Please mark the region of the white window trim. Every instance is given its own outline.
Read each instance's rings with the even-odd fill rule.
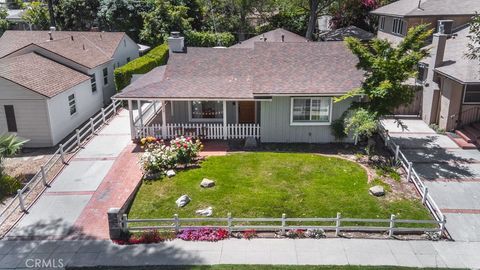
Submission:
[[[223,118],[226,117],[224,114],[222,118],[192,118],[192,101],[188,101],[188,108],[189,122],[200,122],[223,123]],[[208,100],[208,101],[213,101],[220,102],[222,101],[216,100]],[[226,110],[223,107],[223,102],[222,104],[222,112]],[[207,101],[207,100],[200,100],[199,102]]]
[[[329,96],[317,96],[305,97],[301,96],[303,97],[291,97],[290,116],[290,126],[326,126],[331,125],[332,121],[333,103],[333,97]],[[326,98],[326,97],[330,98],[329,113],[329,121],[327,122],[294,122],[293,119],[293,111],[294,99],[311,99]]]
[[[385,26],[386,18],[385,16],[381,16],[379,22],[379,29],[383,31],[384,29],[385,31]]]
[[[465,102],[465,98],[467,90],[467,84],[465,84],[463,88],[464,88],[463,93],[462,104],[469,105],[479,105],[480,103],[480,102]]]
[[[67,100],[68,110],[70,117],[73,117],[77,115],[78,113],[78,107],[76,101],[76,94],[74,93],[70,93],[72,94],[67,95]],[[73,94],[73,99],[75,107],[75,113],[71,114],[70,111],[71,108],[70,101],[69,97],[72,96]]]
[[[404,28],[406,28],[406,21],[400,18],[394,18],[392,22],[392,33],[398,35],[404,36]],[[400,30],[400,32],[396,32],[395,29],[395,23],[397,20],[397,27],[400,22],[402,23]]]

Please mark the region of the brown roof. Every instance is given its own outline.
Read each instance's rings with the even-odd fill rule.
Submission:
[[[83,74],[58,63],[50,60],[34,53],[29,53],[18,56],[0,59],[0,77],[6,79],[47,97],[52,97],[81,83],[91,78]]]
[[[48,31],[6,31],[0,39],[0,58],[4,57],[9,54],[33,43],[38,46],[76,62],[88,68],[92,68],[111,60],[121,40],[125,34],[122,32],[87,32],[65,31],[52,31],[53,40],[49,40],[49,36]]]
[[[255,43],[255,49],[219,48],[188,48],[187,53],[174,53],[170,55],[168,65],[161,69],[156,69],[133,82],[115,97],[120,99],[125,98],[205,99],[251,99],[255,96],[288,94],[311,95],[323,94],[340,95],[360,86],[363,79],[363,73],[355,67],[359,60],[340,42],[278,43],[263,43]]]
[[[281,28],[277,28],[277,29],[261,34],[241,42],[230,47],[231,48],[254,48],[254,43],[259,42],[282,42],[282,34],[284,37],[284,42],[309,42],[306,38]]]
[[[480,11],[480,0],[420,0],[420,8],[418,8],[419,0],[400,0],[381,7],[371,12],[374,14],[381,15],[403,16],[401,17],[416,16],[423,16],[446,15],[474,15],[476,11]]]

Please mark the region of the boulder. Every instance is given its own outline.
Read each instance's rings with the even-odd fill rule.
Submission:
[[[200,185],[201,187],[206,188],[212,187],[215,186],[215,181],[205,178],[201,181]]]
[[[176,175],[175,171],[173,170],[167,170],[166,174],[168,177],[172,177]]]
[[[143,179],[146,180],[156,180],[162,177],[162,173],[160,172],[154,173],[148,172],[144,175]]]
[[[384,188],[382,186],[378,185],[374,186],[369,189],[369,191],[372,195],[377,197],[384,196],[385,194]]]
[[[183,207],[188,204],[191,200],[189,196],[187,195],[183,195],[177,199],[176,202],[176,203],[179,208]]]
[[[200,209],[195,212],[198,215],[202,216],[206,216],[208,217],[212,215],[213,213],[213,209],[212,207],[208,207],[204,209]]]

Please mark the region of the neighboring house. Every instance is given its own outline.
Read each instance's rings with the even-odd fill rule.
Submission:
[[[480,11],[480,0],[400,0],[379,8],[371,12],[371,13],[379,16],[379,24],[377,37],[381,38],[385,38],[395,43],[399,43],[406,34],[409,29],[418,25],[426,23],[431,24],[432,28],[438,29],[438,25],[444,20],[448,20],[445,24],[445,32],[450,33],[461,27],[469,22],[476,11]]]
[[[183,37],[169,37],[170,56],[167,66],[159,67],[141,77],[113,98],[128,101],[130,110],[133,102],[152,102],[159,103],[159,116],[141,126],[135,121],[131,112],[130,117],[133,140],[148,135],[166,138],[184,134],[190,134],[206,138],[223,139],[254,137],[259,138],[263,142],[283,142],[329,143],[335,141],[331,128],[332,122],[339,118],[349,107],[352,100],[334,102],[334,97],[341,96],[351,90],[360,87],[364,73],[356,68],[358,60],[345,46],[342,42],[306,42],[302,39],[298,42],[287,42],[287,34],[281,32],[284,36],[284,43],[279,39],[274,39],[280,42],[255,42],[246,48],[199,48],[183,46]]]
[[[302,42],[309,42],[309,40],[299,35],[281,28],[277,28],[277,29],[269,31],[238,43],[229,48],[253,48],[256,42],[297,42],[295,43]]]
[[[321,33],[319,36],[320,40],[325,41],[342,41],[347,37],[351,37],[356,38],[362,41],[367,41],[372,40],[375,36],[374,34],[364,30],[355,26],[349,26],[347,27],[341,28]]]
[[[7,132],[15,133],[30,140],[27,144],[28,147],[46,147],[55,145],[106,104],[111,102],[111,96],[116,92],[113,80],[113,70],[118,67],[138,57],[138,46],[124,33],[101,32],[27,31],[6,31],[0,39],[0,101],[0,133]]]
[[[9,23],[9,29],[16,30],[31,30],[30,26],[22,17],[25,11],[24,9],[10,9],[6,12],[8,12],[8,17],[7,15],[6,19]]]

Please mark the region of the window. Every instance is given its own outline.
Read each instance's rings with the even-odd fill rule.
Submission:
[[[381,16],[380,19],[379,24],[379,28],[380,30],[384,30],[385,26],[385,16]]]
[[[97,91],[97,87],[95,74],[92,74],[91,77],[91,89],[92,93],[95,93]]]
[[[192,101],[190,108],[191,112],[190,115],[191,121],[222,121],[223,117],[223,102],[219,101]]]
[[[472,85],[474,84],[470,85],[466,85],[465,90],[464,99],[464,103],[480,103],[480,84]]]
[[[292,98],[291,105],[291,125],[316,125],[329,124],[331,120],[330,117],[331,103],[332,99],[329,97],[299,98]]]
[[[68,103],[69,105],[70,115],[74,115],[77,111],[76,106],[75,94],[72,94],[68,96]]]
[[[428,72],[428,64],[423,63],[419,63],[418,68],[417,82],[420,83],[424,83],[426,81]]]
[[[108,85],[108,69],[107,67],[103,69],[103,77],[104,85]]]
[[[15,114],[13,105],[4,105],[5,114],[6,118],[8,132],[17,132],[17,128]]]
[[[406,23],[401,19],[395,18],[397,19],[393,19],[393,21],[392,32],[396,34],[403,35],[404,31],[404,27]]]

